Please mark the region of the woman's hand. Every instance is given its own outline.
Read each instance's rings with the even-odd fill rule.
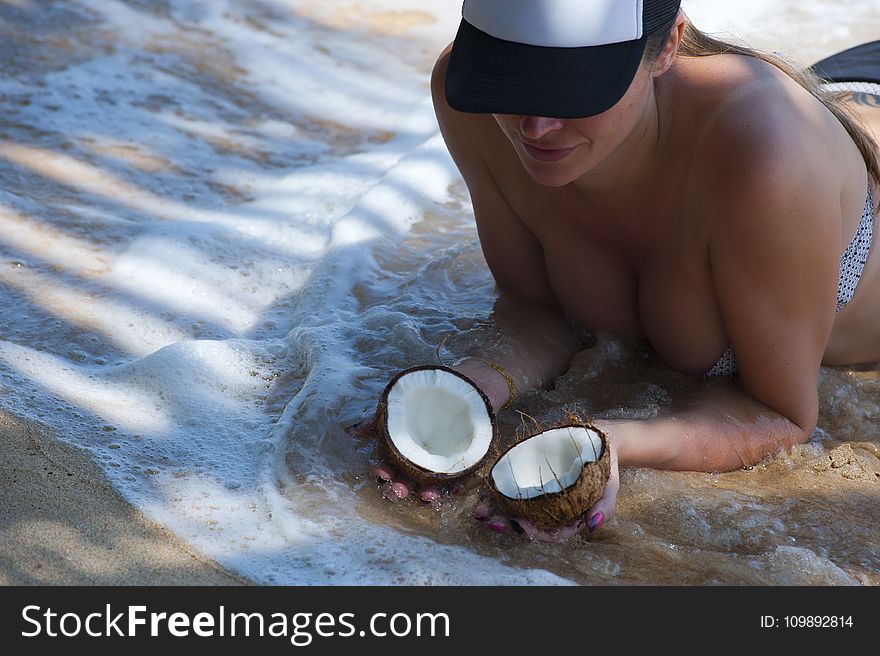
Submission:
[[[415,489],[413,482],[402,476],[390,465],[386,463],[382,463],[374,467],[373,472],[385,488],[383,493],[385,498],[393,502],[401,501],[409,496]],[[346,433],[357,439],[376,441],[378,437],[375,415],[371,415],[363,420],[345,429]],[[460,486],[455,484],[449,488],[438,485],[427,486],[418,490],[418,495],[421,500],[427,503],[433,502],[445,494],[450,493],[455,494],[460,490]]]
[[[475,519],[485,522],[487,527],[494,532],[505,534],[514,533],[535,540],[560,543],[567,541],[585,529],[591,533],[615,516],[616,504],[619,488],[619,470],[616,444],[605,425],[596,421],[597,426],[607,435],[611,469],[609,478],[603,496],[571,525],[552,529],[540,529],[524,519],[495,513],[491,501],[487,498],[481,501],[474,512]]]
[[[482,500],[473,513],[475,518],[486,523],[487,528],[496,532],[521,534],[531,539],[555,542],[563,542],[585,529],[592,532],[614,516],[619,485],[619,472],[616,445],[609,430],[615,422],[596,422],[598,427],[608,436],[611,464],[610,476],[602,498],[590,508],[572,525],[548,530],[538,528],[526,520],[495,513],[488,498]],[[374,473],[384,486],[384,496],[394,503],[405,499],[415,492],[423,502],[430,503],[447,494],[455,495],[463,489],[463,483],[459,481],[453,482],[449,487],[442,485],[430,485],[417,489],[413,482],[404,476],[388,463],[382,463],[374,467]],[[510,399],[512,391],[505,376],[481,358],[466,358],[452,367],[464,375],[487,396],[496,414]],[[378,437],[375,414],[345,429],[354,438],[376,441]]]
[[[611,462],[610,476],[602,498],[571,525],[552,529],[540,529],[524,519],[495,513],[488,496],[478,504],[473,513],[474,518],[485,523],[490,530],[504,534],[519,534],[530,539],[560,543],[565,542],[585,529],[592,532],[614,517],[619,486],[619,470],[615,442],[609,436],[608,443]],[[414,483],[400,476],[395,469],[385,462],[374,467],[375,476],[385,485],[384,497],[393,502],[402,501],[415,491]],[[447,494],[457,494],[463,485],[459,482],[448,488],[439,485],[423,487],[416,492],[423,502],[430,503]],[[375,416],[371,416],[345,430],[348,434],[358,439],[377,439]]]
[[[511,398],[513,391],[504,375],[480,358],[466,358],[451,367],[463,375],[488,398],[496,415]],[[384,496],[395,503],[408,497],[417,489],[412,481],[402,475],[393,467],[386,462],[374,467],[374,473],[385,486]],[[439,485],[428,485],[417,490],[418,498],[427,503],[433,502],[445,494],[457,494],[463,487],[462,482],[453,482],[449,486]],[[375,414],[345,429],[348,434],[355,438],[376,441],[378,437]]]

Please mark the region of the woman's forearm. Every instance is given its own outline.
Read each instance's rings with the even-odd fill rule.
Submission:
[[[673,413],[657,418],[638,420],[603,420],[596,423],[614,439],[620,466],[632,466],[685,471],[718,472],[729,471],[756,464],[766,457],[809,439],[813,427],[802,427],[735,388],[731,387],[696,400]]]
[[[656,418],[629,420],[599,420],[595,421],[614,441],[620,466],[632,466],[674,470],[714,472],[729,471],[756,464],[769,455],[807,440],[815,426],[801,426],[756,400],[738,388],[731,385],[706,388],[674,411]],[[518,394],[548,386],[569,367],[572,357],[583,347],[575,329],[562,313],[551,307],[522,301],[503,294],[495,304],[491,321],[503,340],[487,340],[468,350],[467,356],[456,364],[455,368],[473,380],[487,395],[496,411],[500,410],[510,398],[510,385],[505,376],[489,363],[497,365],[509,376]]]
[[[466,357],[456,364],[455,368],[473,380],[487,394],[496,412],[509,400],[512,386],[518,394],[548,386],[569,367],[572,358],[582,346],[575,329],[558,308],[519,300],[503,293],[495,304],[490,320],[495,330],[503,336],[501,342],[487,340],[468,350]]]

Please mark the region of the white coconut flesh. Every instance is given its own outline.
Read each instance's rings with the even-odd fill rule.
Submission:
[[[416,465],[428,471],[446,474],[454,474],[472,467],[486,455],[492,441],[493,427],[486,404],[477,389],[467,381],[447,371],[429,369],[417,371],[401,376],[389,392],[387,404],[387,428],[389,437],[401,455]]]
[[[585,463],[597,461],[602,454],[602,441],[595,431],[582,427],[566,427],[546,431],[524,441],[512,448],[498,460],[491,472],[496,489],[505,496],[512,499],[530,499],[546,494],[559,492],[574,485],[580,476]]]

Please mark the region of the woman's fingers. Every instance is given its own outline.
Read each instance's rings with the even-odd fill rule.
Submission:
[[[393,503],[405,499],[414,491],[415,487],[411,481],[404,477],[399,475],[395,469],[386,463],[382,463],[373,467],[373,472],[380,484],[387,486],[382,495]],[[431,503],[444,496],[444,488],[434,485],[430,485],[419,489],[418,496],[424,503]]]
[[[619,478],[619,470],[615,451],[611,450],[611,470],[609,479],[602,497],[586,514],[587,521],[586,525],[588,530],[592,532],[599,528],[603,524],[615,516],[616,510],[616,502],[619,490],[620,481]]]
[[[580,518],[571,525],[554,529],[541,529],[524,519],[510,517],[496,513],[489,498],[481,498],[471,515],[477,520],[485,523],[491,531],[501,534],[518,534],[530,539],[558,543],[567,542],[586,527],[591,533],[615,516],[617,495],[619,490],[619,471],[616,458],[616,454],[612,451],[610,476],[602,498]],[[407,498],[415,491],[415,487],[411,481],[401,475],[390,465],[383,463],[374,467],[374,474],[385,487],[383,495],[388,500],[396,503]],[[418,498],[425,503],[432,503],[444,496],[447,490],[437,485],[429,485],[418,490]]]
[[[377,479],[382,483],[393,482],[396,475],[395,469],[386,464],[381,464],[374,467],[374,473]]]
[[[496,533],[505,534],[509,532],[511,528],[510,521],[505,517],[501,515],[494,515],[488,519],[487,526],[490,530]]]
[[[373,472],[380,483],[387,486],[383,493],[384,497],[393,502],[397,502],[407,498],[415,490],[412,482],[405,478],[400,476],[394,468],[386,463],[382,463],[373,467]],[[358,439],[374,438],[376,434],[375,416],[373,415],[345,429],[346,434]],[[423,502],[431,502],[442,496],[442,491],[434,485],[421,490],[419,495]]]
[[[574,523],[568,526],[552,529],[541,529],[526,520],[519,518],[513,518],[508,521],[514,532],[521,534],[531,540],[536,540],[544,542],[560,543],[564,543],[568,541],[582,530],[584,526],[584,519],[579,519]]]
[[[484,523],[488,529],[496,533],[519,535],[531,540],[560,543],[568,541],[585,527],[585,519],[581,518],[571,525],[555,529],[541,529],[525,519],[511,517],[496,513],[490,499],[485,497],[480,499],[472,513],[473,518]]]
[[[386,499],[395,502],[405,499],[413,492],[414,487],[411,481],[399,476],[396,470],[385,462],[373,467],[373,472],[380,483],[389,485],[383,494]],[[375,416],[372,415],[346,428],[345,432],[352,437],[359,439],[374,438],[376,434]],[[423,502],[430,503],[443,496],[444,491],[441,487],[432,485],[422,488],[418,495]]]
[[[521,518],[514,518],[495,513],[491,502],[487,499],[482,499],[475,508],[472,515],[476,520],[484,522],[488,529],[496,533],[520,535],[531,540],[560,543],[567,541],[583,529],[585,522],[581,519],[569,526],[551,530],[540,529],[530,522]]]
[[[431,485],[423,488],[419,492],[419,496],[422,501],[428,503],[435,501],[441,497],[443,493],[440,487]]]
[[[548,531],[545,541],[548,541],[558,543],[563,543],[568,541],[573,537],[582,531],[586,523],[584,519],[581,518],[571,525]]]
[[[383,496],[390,501],[397,502],[408,497],[413,489],[412,483],[404,477],[400,476],[396,470],[387,464],[383,463],[374,467],[373,471],[379,483],[384,486]]]
[[[385,498],[393,502],[397,502],[407,498],[412,493],[412,486],[410,482],[405,479],[396,479],[388,488],[384,493]]]

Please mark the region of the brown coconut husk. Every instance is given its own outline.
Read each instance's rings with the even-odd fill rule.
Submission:
[[[471,474],[485,464],[489,457],[496,451],[499,438],[499,431],[496,417],[488,397],[472,380],[455,370],[441,365],[422,365],[403,370],[393,377],[384,390],[379,401],[376,414],[376,427],[379,438],[380,455],[394,466],[404,475],[420,485],[442,485]],[[422,370],[441,370],[452,374],[471,384],[479,394],[485,405],[492,428],[492,436],[489,447],[485,455],[471,467],[456,473],[433,472],[419,466],[401,454],[391,439],[388,430],[387,413],[388,397],[392,389],[399,379],[405,375]]]
[[[550,493],[529,499],[515,499],[502,494],[496,487],[490,470],[488,477],[488,484],[493,497],[498,507],[511,516],[525,519],[540,529],[552,529],[571,525],[601,498],[610,477],[611,466],[607,435],[595,426],[570,415],[566,421],[534,432],[516,443],[503,452],[501,457],[526,440],[531,439],[549,430],[569,428],[584,428],[597,432],[602,444],[602,453],[597,461],[584,463],[580,476],[574,484],[559,492]]]

